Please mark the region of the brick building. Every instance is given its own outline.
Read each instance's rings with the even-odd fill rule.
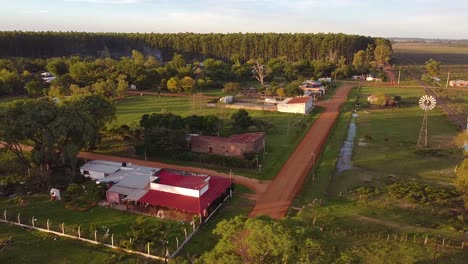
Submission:
[[[207,153],[226,156],[240,157],[243,158],[245,153],[258,153],[265,148],[265,135],[262,131],[261,133],[250,133],[238,134],[231,136],[227,138],[223,137],[212,136],[194,135],[190,135],[188,142],[190,148],[192,152]]]

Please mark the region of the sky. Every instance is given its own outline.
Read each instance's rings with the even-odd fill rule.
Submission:
[[[203,33],[218,32],[222,33],[233,32],[299,32],[312,33],[325,32],[356,34],[370,36],[391,37],[460,39],[468,39],[468,0],[299,0],[194,0],[190,1],[180,0],[0,0],[0,30],[45,31],[133,32],[144,32],[167,33],[188,32]]]

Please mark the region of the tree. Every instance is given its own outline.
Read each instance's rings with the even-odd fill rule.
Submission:
[[[202,255],[195,263],[305,263],[331,263],[331,258],[327,256],[326,251],[320,243],[312,238],[318,236],[302,223],[294,220],[275,220],[268,218],[247,218],[244,216],[238,216],[229,220],[222,220],[212,232],[220,238],[213,250]]]
[[[116,90],[116,94],[120,96],[120,97],[124,97],[127,91],[129,85],[127,81],[126,80],[126,76],[124,75],[119,75],[118,79],[118,82]]]
[[[280,97],[280,99],[286,96],[285,89],[283,88],[278,88],[276,91],[276,95]]]
[[[254,76],[260,83],[262,87],[264,84],[264,79],[269,76],[272,72],[268,67],[264,65],[264,60],[262,59],[252,59],[247,62],[251,65]]]
[[[456,172],[456,176],[455,183],[457,190],[461,192],[463,196],[465,209],[468,210],[468,159],[465,159],[458,167]]]
[[[232,121],[233,119],[233,126],[239,129],[244,130],[251,126],[253,123],[252,119],[247,111],[243,109],[239,109],[238,111],[232,114],[231,119]]]
[[[434,77],[438,76],[440,73],[440,65],[441,63],[433,59],[431,59],[427,61],[426,60],[425,65],[426,69],[429,75],[429,76]]]
[[[366,62],[365,51],[363,50],[359,50],[359,51],[355,53],[353,58],[353,62],[352,64],[358,73],[360,74],[364,73],[364,72],[366,68]]]
[[[68,66],[62,58],[52,58],[47,61],[46,69],[50,72],[55,76],[58,77],[67,73],[68,73]]]
[[[98,94],[100,94],[108,98],[114,97],[116,94],[116,86],[115,82],[109,79],[105,80],[101,80],[95,83],[91,86],[93,91]]]
[[[468,143],[468,133],[464,131],[460,132],[453,138],[453,142],[457,148],[463,148],[466,143]]]
[[[223,88],[223,93],[225,94],[234,95],[238,93],[239,93],[240,89],[240,85],[239,83],[229,82],[225,84]]]
[[[0,71],[0,95],[3,94],[9,95],[15,93],[19,93],[19,91],[22,87],[22,83],[20,78],[17,72],[11,71],[5,70],[7,69],[3,69],[1,70]]]
[[[87,115],[74,106],[66,104],[59,105],[49,100],[17,100],[0,111],[0,140],[4,146],[26,163],[32,162],[38,165],[47,165],[52,166],[65,163],[65,161],[73,160],[79,150],[95,141],[97,127],[91,116]],[[21,144],[27,141],[32,147],[31,156],[31,160],[25,157]]]
[[[36,79],[34,79],[25,84],[25,88],[28,93],[28,95],[32,97],[44,95],[43,94],[46,87],[46,86],[43,81]]]
[[[111,102],[101,95],[94,94],[90,95],[81,95],[72,97],[71,99],[65,103],[70,103],[80,111],[93,118],[93,121],[97,123],[97,127],[101,130],[105,127],[106,123],[112,122],[115,118],[115,107]]]
[[[193,93],[195,89],[196,85],[195,79],[194,81],[191,77],[187,76],[184,76],[179,82],[179,85],[182,91],[186,93],[187,94]]]
[[[390,44],[388,40],[378,38],[376,41],[376,46],[374,51],[374,55],[377,66],[382,66],[389,62],[391,58],[392,54],[392,50],[391,43]]]
[[[167,89],[171,92],[177,93],[181,91],[180,90],[179,79],[176,77],[171,77],[167,82]]]

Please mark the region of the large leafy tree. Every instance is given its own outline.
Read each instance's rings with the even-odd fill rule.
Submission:
[[[93,143],[97,134],[96,132],[98,128],[92,117],[83,112],[77,106],[66,104],[62,105],[58,105],[52,101],[46,100],[20,100],[14,102],[0,111],[0,136],[1,144],[15,154],[26,164],[31,161],[33,164],[53,166],[62,164],[67,160],[71,160],[77,153],[80,149]],[[23,144],[27,144],[31,146],[32,150],[31,160],[28,159],[23,150]]]
[[[463,196],[465,209],[468,210],[468,159],[465,159],[457,168],[455,183],[457,190],[461,192]]]
[[[247,111],[243,109],[239,109],[238,111],[232,114],[231,118],[233,121],[233,126],[238,129],[243,130],[247,129],[249,126],[253,125],[253,123],[252,119]]]
[[[433,59],[431,59],[427,61],[426,60],[425,65],[426,69],[429,75],[429,76],[434,77],[438,76],[440,73],[440,62]]]
[[[221,238],[213,250],[202,255],[195,263],[307,263],[330,263],[324,248],[320,243],[313,239],[315,235],[313,230],[307,227],[302,223],[288,219],[279,221],[267,218],[247,218],[243,216],[238,216],[232,219],[220,221],[213,233]]]
[[[247,62],[251,65],[254,78],[258,80],[263,87],[265,79],[265,78],[269,76],[272,72],[272,71],[269,67],[265,65],[264,59],[260,58],[256,59],[252,59]]]

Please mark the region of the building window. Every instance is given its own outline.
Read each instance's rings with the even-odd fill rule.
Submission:
[[[85,175],[89,175],[89,171],[84,170],[83,173]]]
[[[213,148],[211,147],[209,147],[209,153],[213,153]]]

